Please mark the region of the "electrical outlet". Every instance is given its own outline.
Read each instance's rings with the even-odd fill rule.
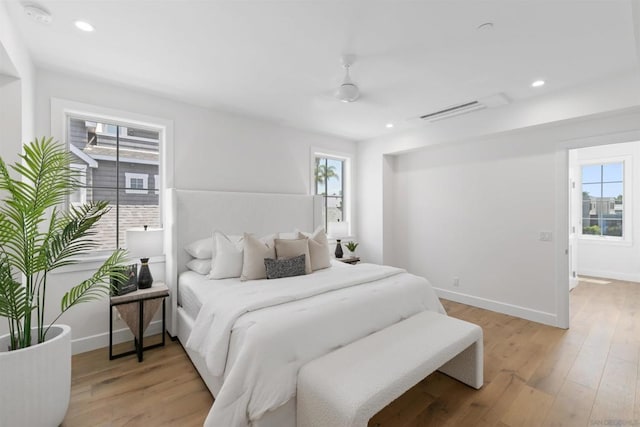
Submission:
[[[453,286],[455,287],[459,287],[460,282],[459,277],[454,277],[453,280]]]

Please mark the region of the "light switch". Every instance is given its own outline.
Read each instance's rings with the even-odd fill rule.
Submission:
[[[552,241],[552,232],[548,231],[541,231],[539,234],[539,240],[542,241]]]

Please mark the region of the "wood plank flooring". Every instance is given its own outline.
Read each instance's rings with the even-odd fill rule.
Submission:
[[[443,300],[449,315],[479,324],[484,330],[485,356],[485,385],[477,392],[440,373],[433,373],[376,415],[368,425],[385,427],[423,426],[547,426],[640,425],[640,283],[613,281],[607,285],[583,282],[571,292],[571,330],[563,330],[492,312]],[[109,361],[107,348],[74,356],[71,404],[63,426],[201,426],[213,400],[179,343],[168,341],[167,347],[146,352],[144,363],[138,363],[135,356]]]

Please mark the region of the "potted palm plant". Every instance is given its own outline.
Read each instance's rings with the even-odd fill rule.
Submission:
[[[96,244],[91,238],[94,226],[109,209],[107,202],[94,202],[68,209],[61,209],[67,197],[75,191],[79,185],[74,172],[70,167],[71,155],[64,147],[51,139],[42,138],[24,146],[20,160],[9,168],[0,157],[0,242],[0,316],[8,320],[9,334],[0,337],[0,376],[4,385],[0,389],[0,426],[58,426],[63,420],[69,403],[71,370],[71,327],[55,324],[60,316],[72,307],[80,303],[100,298],[110,290],[110,278],[114,276],[115,267],[124,261],[125,253],[121,250],[114,251],[92,276],[73,287],[63,296],[58,313],[51,322],[47,322],[46,301],[49,274],[56,269],[76,263],[79,256],[95,248]]]

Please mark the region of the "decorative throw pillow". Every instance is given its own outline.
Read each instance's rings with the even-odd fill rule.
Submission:
[[[323,228],[319,227],[313,234],[309,235],[298,232],[298,238],[308,237],[309,250],[311,267],[312,271],[327,268],[331,266],[329,247],[328,240]]]
[[[304,254],[292,258],[282,259],[265,258],[264,261],[267,277],[268,279],[272,279],[304,275],[305,273],[306,256]]]
[[[282,239],[290,240],[293,239],[297,239],[298,237],[298,232],[296,231],[292,232],[279,232],[277,238]]]
[[[243,249],[242,241],[235,243],[227,236],[223,232],[215,231],[214,236],[216,256],[212,263],[212,268],[208,277],[212,279],[220,279],[236,277],[240,277],[243,265]]]
[[[213,255],[215,241],[210,237],[198,240],[189,244],[184,247],[185,251],[194,258],[199,259],[212,259]]]
[[[281,259],[292,258],[301,255],[305,255],[305,270],[306,274],[310,274],[312,272],[310,259],[308,238],[304,237],[305,238],[293,239],[275,239],[275,250],[277,259]]]
[[[263,279],[267,278],[267,274],[264,261],[265,258],[275,258],[275,250],[273,236],[267,236],[265,243],[264,239],[258,239],[249,234],[244,233],[244,249],[242,273],[240,277],[242,281],[250,280]]]
[[[212,267],[212,259],[191,259],[186,265],[187,268],[195,272],[203,275],[207,275],[210,271]]]

